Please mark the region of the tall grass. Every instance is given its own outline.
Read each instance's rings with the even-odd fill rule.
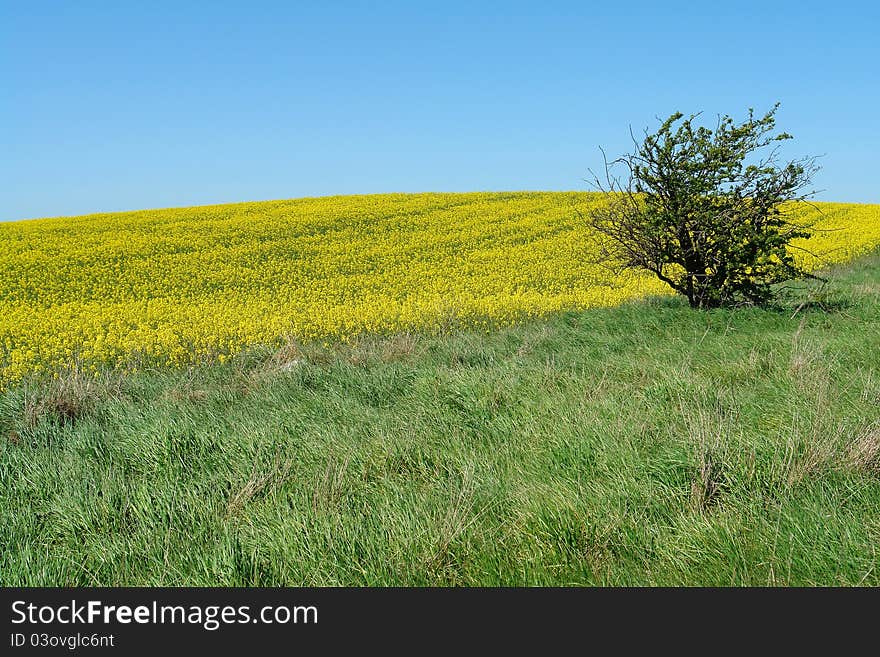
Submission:
[[[832,273],[832,283],[822,291],[796,290],[784,309],[695,312],[672,298],[555,316],[487,333],[456,329],[438,337],[413,333],[329,346],[291,343],[281,351],[251,350],[226,363],[94,380],[75,373],[61,382],[17,386],[0,396],[0,583],[43,585],[531,585],[535,584],[788,585],[880,585],[880,257],[874,256]]]

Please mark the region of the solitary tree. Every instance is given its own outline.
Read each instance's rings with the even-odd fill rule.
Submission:
[[[782,163],[778,162],[778,142],[792,138],[788,133],[774,134],[776,106],[759,119],[750,108],[747,120],[738,125],[728,116],[720,117],[714,130],[696,124],[699,114],[686,117],[677,112],[664,121],[657,132],[635,140],[635,151],[609,163],[606,158],[604,180],[594,180],[599,189],[608,193],[608,200],[589,213],[588,222],[602,237],[602,256],[622,267],[650,271],[687,299],[693,308],[707,308],[744,303],[763,304],[773,299],[772,285],[788,279],[812,277],[792,256],[792,240],[811,237],[811,226],[791,213],[793,201],[802,201],[813,195],[803,191],[817,169],[814,157]],[[623,166],[623,179],[614,174]]]

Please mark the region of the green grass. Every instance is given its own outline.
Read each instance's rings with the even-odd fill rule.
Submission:
[[[74,374],[55,383],[23,385],[0,395],[0,583],[7,585],[879,585],[880,574],[880,255],[832,272],[833,282],[819,295],[796,291],[784,309],[693,312],[677,299],[655,300],[602,310],[563,314],[488,333],[458,329],[439,335],[372,337],[353,345],[290,347],[276,354],[256,349],[226,364],[89,379]]]

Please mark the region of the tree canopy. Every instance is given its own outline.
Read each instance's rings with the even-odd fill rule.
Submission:
[[[736,123],[730,116],[720,116],[714,129],[696,123],[700,115],[671,114],[654,134],[646,132],[641,142],[633,138],[635,150],[609,163],[606,158],[604,180],[595,179],[597,186],[608,194],[608,201],[589,213],[588,222],[603,238],[602,255],[620,267],[648,270],[686,297],[693,308],[707,308],[744,303],[763,304],[773,299],[773,285],[782,281],[812,276],[795,261],[793,240],[811,236],[810,226],[794,217],[792,203],[813,196],[804,192],[817,168],[814,157],[781,163],[778,143],[793,138],[785,132],[775,133],[777,104],[759,119],[750,108],[747,121]],[[620,166],[625,170],[622,178],[615,175]]]

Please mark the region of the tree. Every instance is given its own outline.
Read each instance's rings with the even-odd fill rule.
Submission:
[[[760,119],[750,108],[747,120],[737,125],[730,116],[719,117],[715,130],[695,124],[700,114],[685,116],[679,112],[666,119],[655,134],[646,134],[641,144],[633,137],[635,151],[610,163],[605,159],[605,180],[594,179],[597,186],[608,198],[587,216],[588,224],[600,235],[602,258],[623,268],[648,270],[687,298],[692,308],[708,308],[746,303],[765,304],[774,298],[772,285],[794,278],[815,278],[795,261],[793,240],[811,236],[812,226],[792,213],[793,201],[804,201],[814,193],[802,193],[818,168],[813,157],[780,164],[778,158],[779,142],[793,138],[787,133],[774,134],[777,104]],[[622,164],[626,173],[624,181],[612,174]]]

